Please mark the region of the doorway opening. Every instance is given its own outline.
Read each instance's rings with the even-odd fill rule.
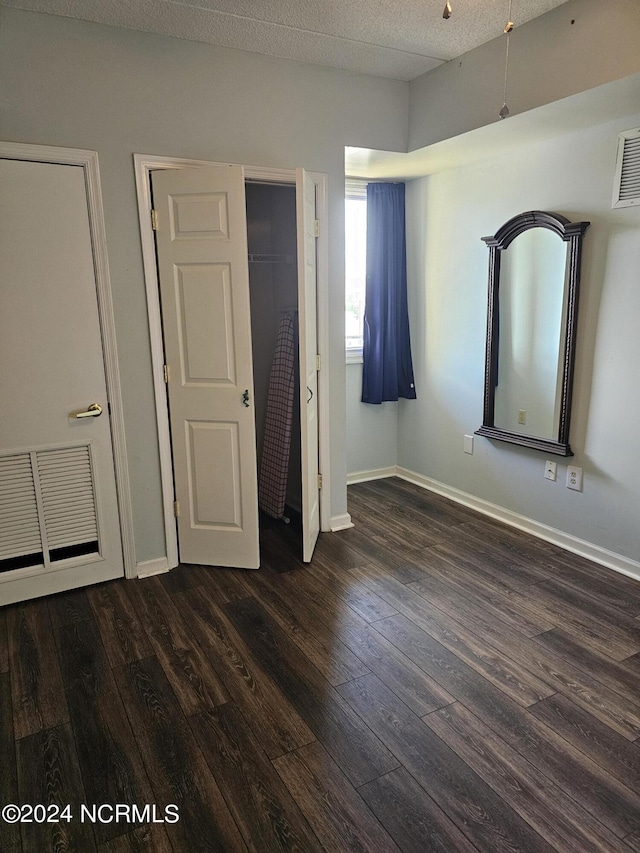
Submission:
[[[164,355],[154,237],[151,225],[152,213],[150,177],[157,170],[223,166],[228,164],[157,157],[150,155],[134,155],[135,165],[153,362],[167,548],[166,569],[176,567],[179,561],[174,504],[172,456],[164,374]],[[317,253],[317,293],[315,270],[313,275],[314,289],[313,322],[314,344],[313,363],[320,367],[322,353],[328,352],[328,270],[326,176],[318,173],[308,175],[303,175],[315,199],[319,233],[315,241]],[[320,529],[330,530],[329,412],[328,371],[319,371],[312,381],[307,373],[306,387],[311,382],[316,393],[318,434],[315,443],[316,466],[323,468],[322,489],[316,502]],[[247,195],[274,192],[282,195],[275,207],[281,202],[289,206],[289,224],[293,207],[282,199],[291,198],[303,171],[244,167]],[[294,519],[298,503],[296,483],[302,463],[294,438],[287,491],[287,515]],[[266,267],[272,265],[271,276],[279,266],[286,266],[292,274],[296,269],[294,251],[284,250],[270,254],[294,255],[293,263],[288,264],[288,258],[279,259],[282,263],[268,264],[255,256],[249,266],[258,268],[258,280],[267,276]],[[266,363],[256,355],[256,396],[260,396],[262,384],[258,379],[273,361],[273,349]],[[267,254],[256,250],[261,246],[254,242],[252,234],[252,255]],[[260,312],[254,307],[251,312],[254,321]],[[256,419],[259,429],[261,416],[258,410]],[[306,352],[306,363],[311,364],[310,354]],[[296,438],[300,435],[295,426],[292,431]],[[298,210],[298,240],[301,232]],[[296,395],[301,407],[306,401]],[[249,199],[247,209],[251,216],[251,203]],[[294,302],[284,307],[295,309]],[[303,232],[309,244],[308,230]],[[308,188],[304,197],[310,198]],[[155,571],[163,571],[159,564]],[[304,307],[300,322],[304,320]]]
[[[277,509],[260,501],[260,528],[273,527],[273,517],[291,525],[290,538],[301,541],[302,480],[300,431],[298,295],[296,197],[295,185],[287,184],[271,184],[247,181],[245,185],[246,201],[254,388],[257,458],[259,481],[265,489],[266,468],[263,464],[271,374],[278,371],[277,359],[282,360],[282,347],[290,347],[293,352],[293,387],[289,389],[291,399],[289,412],[278,411],[278,400],[271,400],[270,426],[290,433],[288,453],[283,449],[286,458],[279,473],[282,480]],[[279,391],[274,375],[275,395]],[[289,341],[288,328],[293,332]]]

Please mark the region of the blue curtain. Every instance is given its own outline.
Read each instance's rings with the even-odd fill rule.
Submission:
[[[405,220],[405,186],[401,183],[369,183],[367,187],[367,223],[366,294],[364,322],[362,402],[378,404],[384,401],[395,401],[401,398],[416,399],[410,343],[407,296]]]

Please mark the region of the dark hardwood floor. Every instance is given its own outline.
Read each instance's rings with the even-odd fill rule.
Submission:
[[[397,851],[525,851],[640,851],[640,584],[397,479],[350,486],[349,507],[356,527],[336,534],[322,534],[311,566],[299,562],[295,529],[271,522],[262,530],[262,568],[259,572],[186,566],[146,580],[112,582],[0,610],[0,803],[70,805],[70,821],[13,823],[0,819],[0,850],[10,853],[199,851]],[[81,804],[106,805],[101,820],[81,819]],[[114,820],[114,804],[137,805],[141,815],[125,810]]]

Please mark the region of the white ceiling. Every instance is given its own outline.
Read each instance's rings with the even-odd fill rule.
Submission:
[[[509,0],[450,0],[454,12],[448,21],[442,17],[445,0],[265,0],[88,0],[0,0],[1,5],[161,34],[290,59],[404,80],[410,80],[500,35],[508,18]],[[544,14],[568,0],[513,0],[512,19],[517,26]]]

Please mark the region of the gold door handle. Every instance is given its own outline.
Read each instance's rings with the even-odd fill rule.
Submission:
[[[94,403],[88,406],[87,410],[78,412],[73,415],[76,419],[83,418],[92,417],[96,417],[100,416],[103,411],[101,405]]]

